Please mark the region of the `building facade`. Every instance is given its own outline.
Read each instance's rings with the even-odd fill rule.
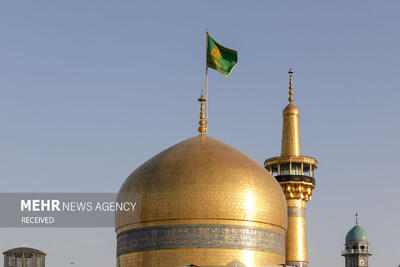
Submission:
[[[45,258],[46,254],[39,250],[31,248],[25,247],[20,247],[12,249],[3,252],[4,258],[4,267],[45,267]]]

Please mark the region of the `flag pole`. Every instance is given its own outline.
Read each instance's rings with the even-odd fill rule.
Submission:
[[[208,31],[206,28],[206,69],[205,86],[206,95],[205,98],[206,100],[205,114],[206,130],[207,129],[208,123],[208,67],[207,63],[208,47]]]
[[[206,97],[205,95],[206,101],[206,105],[205,109],[206,113],[205,111],[206,115],[205,113],[206,126],[208,126],[208,68],[206,65]]]

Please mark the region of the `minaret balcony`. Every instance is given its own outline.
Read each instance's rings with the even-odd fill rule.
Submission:
[[[265,168],[274,176],[278,179],[279,176],[282,179],[287,179],[290,175],[290,177],[295,178],[292,176],[298,177],[294,179],[296,179],[299,181],[307,182],[315,184],[315,171],[318,166],[317,160],[313,158],[304,156],[300,156],[296,157],[277,157],[271,158],[266,160],[264,164]]]
[[[342,256],[344,256],[352,254],[361,254],[372,255],[372,250],[370,248],[362,249],[358,248],[360,249],[344,249],[342,252]]]

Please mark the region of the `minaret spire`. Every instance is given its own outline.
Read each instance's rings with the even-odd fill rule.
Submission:
[[[358,213],[356,211],[355,217],[356,221],[356,225],[358,225]]]
[[[289,103],[293,103],[293,73],[294,73],[292,68],[290,68],[288,72],[289,74],[289,99],[288,97]]]
[[[205,118],[204,103],[204,102],[208,101],[206,99],[203,95],[203,92],[198,100],[201,103],[200,108],[200,119],[199,124],[198,131],[201,135],[205,135],[207,132],[207,123]]]
[[[294,69],[290,68],[288,74],[289,72],[289,104],[285,108],[282,113],[283,117],[282,142],[281,149],[281,156],[300,156],[301,154],[300,136],[299,125],[299,111],[297,107],[293,103],[293,70]]]

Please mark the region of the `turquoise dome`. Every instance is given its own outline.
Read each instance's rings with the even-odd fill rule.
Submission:
[[[368,237],[366,231],[365,231],[358,225],[356,225],[348,232],[345,239],[346,243],[351,243],[364,242],[368,242]]]

